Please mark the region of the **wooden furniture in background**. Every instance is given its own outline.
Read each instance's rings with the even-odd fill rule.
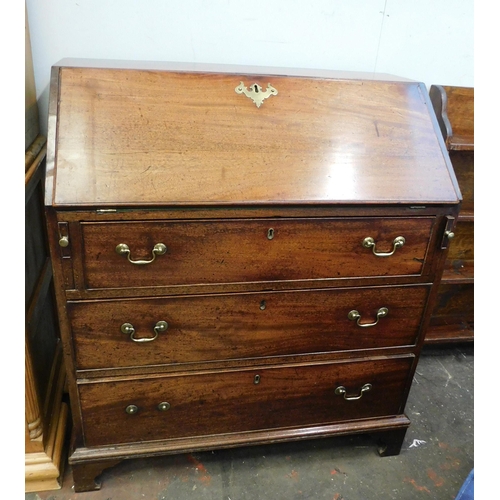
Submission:
[[[455,231],[455,237],[452,241],[439,290],[437,302],[426,337],[426,343],[436,343],[473,341],[474,337],[474,88],[432,85],[429,92],[431,99],[449,154],[463,196],[463,200]]]
[[[28,28],[26,20],[26,64],[25,151],[25,491],[30,492],[59,489],[64,463],[65,436],[67,427],[68,407],[63,401],[65,374],[56,311],[51,261],[49,256],[44,209],[44,190],[46,147],[46,138],[39,133],[38,113]]]
[[[50,98],[46,211],[74,427],[70,460],[76,492],[99,488],[96,478],[106,468],[128,458],[356,433],[375,433],[381,455],[399,454],[410,421],[404,411],[446,255],[460,200],[456,180],[423,84],[382,75],[377,78],[340,73],[173,64],[123,63],[109,67],[96,61],[63,61],[52,69]]]
[[[45,138],[39,135],[25,154],[25,258],[26,262],[25,277],[25,416],[25,491],[30,492],[59,489],[65,458],[63,454],[67,424],[68,408],[63,399],[65,376],[57,319],[52,276],[52,267],[48,250],[43,202],[46,144]]]

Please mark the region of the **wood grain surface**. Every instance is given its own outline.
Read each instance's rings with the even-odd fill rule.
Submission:
[[[112,368],[214,361],[348,350],[362,350],[394,346],[415,345],[430,287],[424,285],[408,287],[388,287],[290,292],[171,297],[156,299],[79,302],[67,303],[72,325],[77,369]],[[154,327],[159,320],[168,322],[168,329],[151,342],[137,343],[119,329],[127,321],[135,327],[134,339],[154,338]],[[361,315],[360,323],[364,325],[376,322],[377,311],[385,306],[390,312],[373,327],[359,327],[356,322],[348,319],[348,312],[356,309]]]
[[[83,260],[87,288],[118,288],[207,283],[224,283],[400,275],[417,275],[421,273],[426,256],[433,218],[345,218],[238,220],[156,222],[82,223],[84,253]],[[156,257],[150,265],[133,265],[125,256],[117,254],[115,247],[124,242],[130,247],[132,260],[151,259],[154,245],[161,242],[167,246],[167,253]],[[377,252],[390,252],[393,248],[393,240],[402,235],[407,241],[389,257],[376,257],[370,248],[362,247],[363,240],[367,237],[375,238]],[[273,239],[268,238],[269,229],[273,229]]]
[[[399,413],[412,361],[412,357],[353,362],[266,368],[226,372],[217,372],[179,376],[125,380],[102,383],[80,384],[80,390],[86,445],[91,446],[213,434],[337,422],[362,418],[395,415]],[[374,386],[358,400],[348,401],[334,391],[339,386],[345,386],[348,398],[360,395],[360,388],[368,382]],[[125,408],[132,404],[140,408],[135,415],[126,414]],[[171,409],[159,412],[157,404],[168,401]],[[255,385],[255,375],[260,376],[259,383]]]
[[[155,205],[281,203],[305,203],[456,202],[455,179],[444,152],[444,145],[436,133],[425,86],[412,82],[389,82],[285,77],[241,74],[194,73],[62,67],[60,71],[55,160],[55,190],[50,185],[54,205]],[[257,82],[264,90],[270,82],[278,91],[278,95],[269,97],[259,109],[248,97],[234,91],[241,81],[248,87]]]

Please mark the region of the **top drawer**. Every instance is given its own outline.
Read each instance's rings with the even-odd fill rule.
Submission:
[[[181,221],[88,222],[82,224],[84,252],[83,260],[86,287],[90,289],[144,287],[180,285],[240,283],[409,275],[422,275],[434,218],[430,217],[412,218],[374,218],[352,218],[240,219]],[[371,241],[373,246],[366,245],[365,241]],[[400,246],[397,241],[405,242]]]

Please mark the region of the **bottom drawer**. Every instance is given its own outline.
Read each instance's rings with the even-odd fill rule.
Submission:
[[[116,381],[80,383],[79,388],[86,446],[94,446],[196,436],[288,427],[297,427],[400,414],[403,409],[405,392],[414,356],[324,363],[311,365],[282,366],[197,373],[182,375],[169,375],[138,379],[120,379]]]

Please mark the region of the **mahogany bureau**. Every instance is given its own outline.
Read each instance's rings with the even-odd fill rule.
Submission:
[[[424,85],[390,76],[246,67],[66,60],[53,67],[50,96],[46,209],[73,423],[70,459],[76,491],[95,489],[98,474],[123,459],[355,433],[374,434],[381,455],[399,454],[409,422],[404,411],[462,197]]]

